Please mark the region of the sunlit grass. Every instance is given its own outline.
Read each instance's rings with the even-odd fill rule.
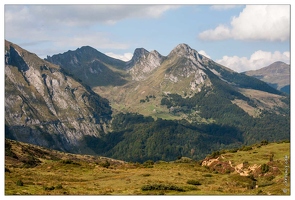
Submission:
[[[10,157],[6,157],[5,167],[7,171],[5,174],[5,195],[13,195],[17,194],[26,195],[32,194],[37,195],[100,195],[110,194],[115,195],[153,194],[182,195],[209,195],[232,194],[236,195],[277,194],[281,195],[290,194],[289,186],[286,188],[284,181],[285,174],[284,173],[285,168],[284,164],[278,165],[278,167],[281,172],[273,177],[258,176],[255,185],[250,178],[241,176],[235,172],[222,174],[218,173],[200,165],[200,162],[192,161],[187,163],[175,162],[162,162],[151,163],[151,167],[136,163],[112,163],[108,166],[104,166],[100,164],[102,158],[91,156],[69,154],[52,151],[51,153],[61,159],[57,160],[39,159],[43,162],[36,167],[28,168],[22,167],[20,160],[14,159]],[[256,164],[269,163],[269,154],[274,152],[274,161],[280,163],[284,163],[285,155],[289,156],[290,144],[286,143],[277,144],[272,143],[247,151],[239,151],[235,153],[228,153],[222,154],[224,160],[231,160],[231,162],[237,164],[248,161],[250,165]],[[20,158],[26,156],[16,144],[12,145],[12,150]],[[22,187],[19,183],[19,180],[23,183]],[[258,188],[254,187],[257,183]],[[283,193],[283,189],[288,189],[284,192]]]

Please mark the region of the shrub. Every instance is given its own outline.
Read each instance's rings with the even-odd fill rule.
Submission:
[[[204,174],[201,176],[206,177],[212,177],[212,174]]]
[[[63,189],[62,185],[60,184],[59,184],[54,188],[57,189]]]
[[[188,179],[187,184],[196,185],[201,185],[201,183],[197,180],[191,180],[193,179],[189,180]]]
[[[141,175],[144,177],[147,177],[151,175],[152,174],[146,173]]]
[[[261,140],[261,145],[267,145],[268,143],[268,141],[267,140],[263,140],[262,142]]]
[[[50,191],[55,189],[55,187],[54,186],[50,186],[50,187],[45,186],[42,188],[46,191]]]
[[[191,163],[193,160],[191,158],[185,157],[181,157],[181,158],[175,161],[175,163]]]
[[[61,163],[66,164],[71,164],[81,166],[81,164],[79,163],[77,163],[71,160],[67,159],[68,160],[62,160]]]
[[[143,163],[144,167],[146,165],[154,165],[154,161],[152,160],[148,160]]]
[[[64,164],[73,164],[73,161],[71,160],[62,160],[61,162]]]
[[[110,164],[107,159],[106,161],[99,164],[101,166],[107,168],[111,165]]]
[[[267,164],[263,164],[261,167],[262,174],[263,173],[267,173],[269,170],[269,166]]]
[[[157,184],[154,184],[150,185],[145,185],[140,188],[144,191],[155,190],[169,190],[182,191],[186,191],[182,188],[174,185],[169,185]]]
[[[22,180],[17,180],[16,183],[17,186],[23,186],[24,184]]]
[[[28,155],[28,158],[21,161],[24,163],[23,166],[24,168],[28,168],[35,167],[41,163],[42,162],[38,159],[30,155],[29,157]]]
[[[242,151],[247,151],[252,150],[252,147],[250,146],[243,146],[243,147],[239,149]]]

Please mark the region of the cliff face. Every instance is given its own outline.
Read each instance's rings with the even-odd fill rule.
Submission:
[[[95,93],[91,90],[64,73],[60,67],[38,58],[36,55],[26,51],[18,46],[6,41],[5,44],[5,115],[6,137],[51,148],[78,153],[91,153],[91,151],[80,142],[84,135],[99,137],[105,133],[109,122],[111,118],[111,109],[108,101]]]

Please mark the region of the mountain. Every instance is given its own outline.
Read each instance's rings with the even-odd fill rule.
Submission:
[[[290,94],[290,65],[280,61],[277,61],[268,66],[265,67],[258,70],[253,70],[244,72],[244,74],[254,77],[267,83],[274,88],[286,93]]]
[[[42,142],[47,146],[73,152],[88,152],[127,161],[142,162],[149,160],[174,160],[180,156],[189,157],[193,159],[201,159],[213,151],[229,148],[235,148],[259,142],[263,140],[274,141],[290,139],[290,96],[273,88],[266,83],[255,78],[235,72],[200,54],[186,44],[178,44],[166,57],[154,50],[150,52],[142,48],[135,49],[133,58],[128,62],[119,61],[106,56],[91,47],[84,47],[49,57],[44,61],[14,45],[7,45],[6,56],[6,114],[6,137],[38,144]],[[26,97],[24,106],[23,100],[16,101],[22,95]],[[61,139],[51,139],[57,135],[64,135]],[[71,138],[70,145],[63,141],[68,141],[67,137]],[[39,138],[49,135],[48,140]],[[14,49],[20,49],[16,51],[26,53],[15,53]],[[41,110],[48,114],[40,114]],[[41,125],[37,120],[42,119]]]
[[[85,86],[68,75],[58,66],[43,60],[33,54],[10,42],[5,41],[5,137],[64,151],[79,153],[94,153],[80,141],[86,134],[95,137],[100,137],[107,132],[107,127],[111,119],[112,112],[108,100],[101,97],[95,93],[87,86]]]
[[[126,83],[128,77],[124,71],[119,69],[126,67],[124,66],[127,65],[123,61],[109,57],[93,48],[88,46],[84,46],[73,51],[69,51],[62,54],[58,54],[51,57],[47,55],[46,61],[53,63],[62,67],[65,72],[71,75],[75,78],[80,80],[84,83],[92,87],[97,86],[107,86],[111,85],[113,86],[122,85]]]
[[[264,140],[273,141],[290,138],[290,120],[289,115],[290,105],[288,96],[270,86],[266,83],[255,78],[231,70],[200,54],[186,44],[178,44],[166,57],[154,50],[150,52],[143,48],[135,49],[133,58],[120,67],[112,66],[128,77],[123,85],[103,85],[91,86],[94,91],[110,101],[114,113],[112,123],[112,131],[103,138],[85,137],[85,143],[98,154],[129,161],[162,160],[172,160],[181,155],[189,156],[195,159],[200,159],[216,149],[231,148]],[[57,63],[53,58],[52,62]],[[90,57],[85,53],[85,57]]]
[[[114,109],[126,112],[137,112],[144,115],[169,119],[179,119],[184,117],[179,117],[171,113],[169,109],[161,103],[163,97],[172,94],[177,94],[186,99],[190,99],[194,96],[206,91],[223,91],[223,95],[228,95],[234,103],[252,115],[259,109],[265,109],[270,107],[271,102],[270,98],[275,98],[279,102],[281,98],[285,98],[281,93],[263,82],[251,77],[237,73],[225,67],[220,65],[200,54],[185,44],[180,44],[172,50],[168,56],[162,56],[155,51],[149,52],[145,50],[136,50],[133,59],[130,61],[126,71],[132,76],[132,80],[121,86],[115,87],[106,87],[100,86],[91,88],[97,93],[110,100]],[[256,102],[253,105],[249,103],[249,99]],[[262,101],[263,95],[268,97]]]

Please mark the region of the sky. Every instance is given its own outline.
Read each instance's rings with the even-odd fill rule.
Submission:
[[[237,5],[226,4],[222,5],[209,4],[176,4],[147,4],[143,5],[125,4],[104,4],[60,5],[54,4],[38,5],[4,4],[4,39],[14,43],[31,52],[35,53],[41,58],[79,48],[88,45],[109,56],[126,61],[131,59],[135,48],[144,48],[149,51],[156,50],[166,57],[179,43],[185,43],[200,53],[216,62],[239,72],[258,69],[269,65],[276,61],[282,61],[290,65],[291,51],[290,43],[291,15],[291,5],[256,5],[250,4],[245,5],[241,4]]]

